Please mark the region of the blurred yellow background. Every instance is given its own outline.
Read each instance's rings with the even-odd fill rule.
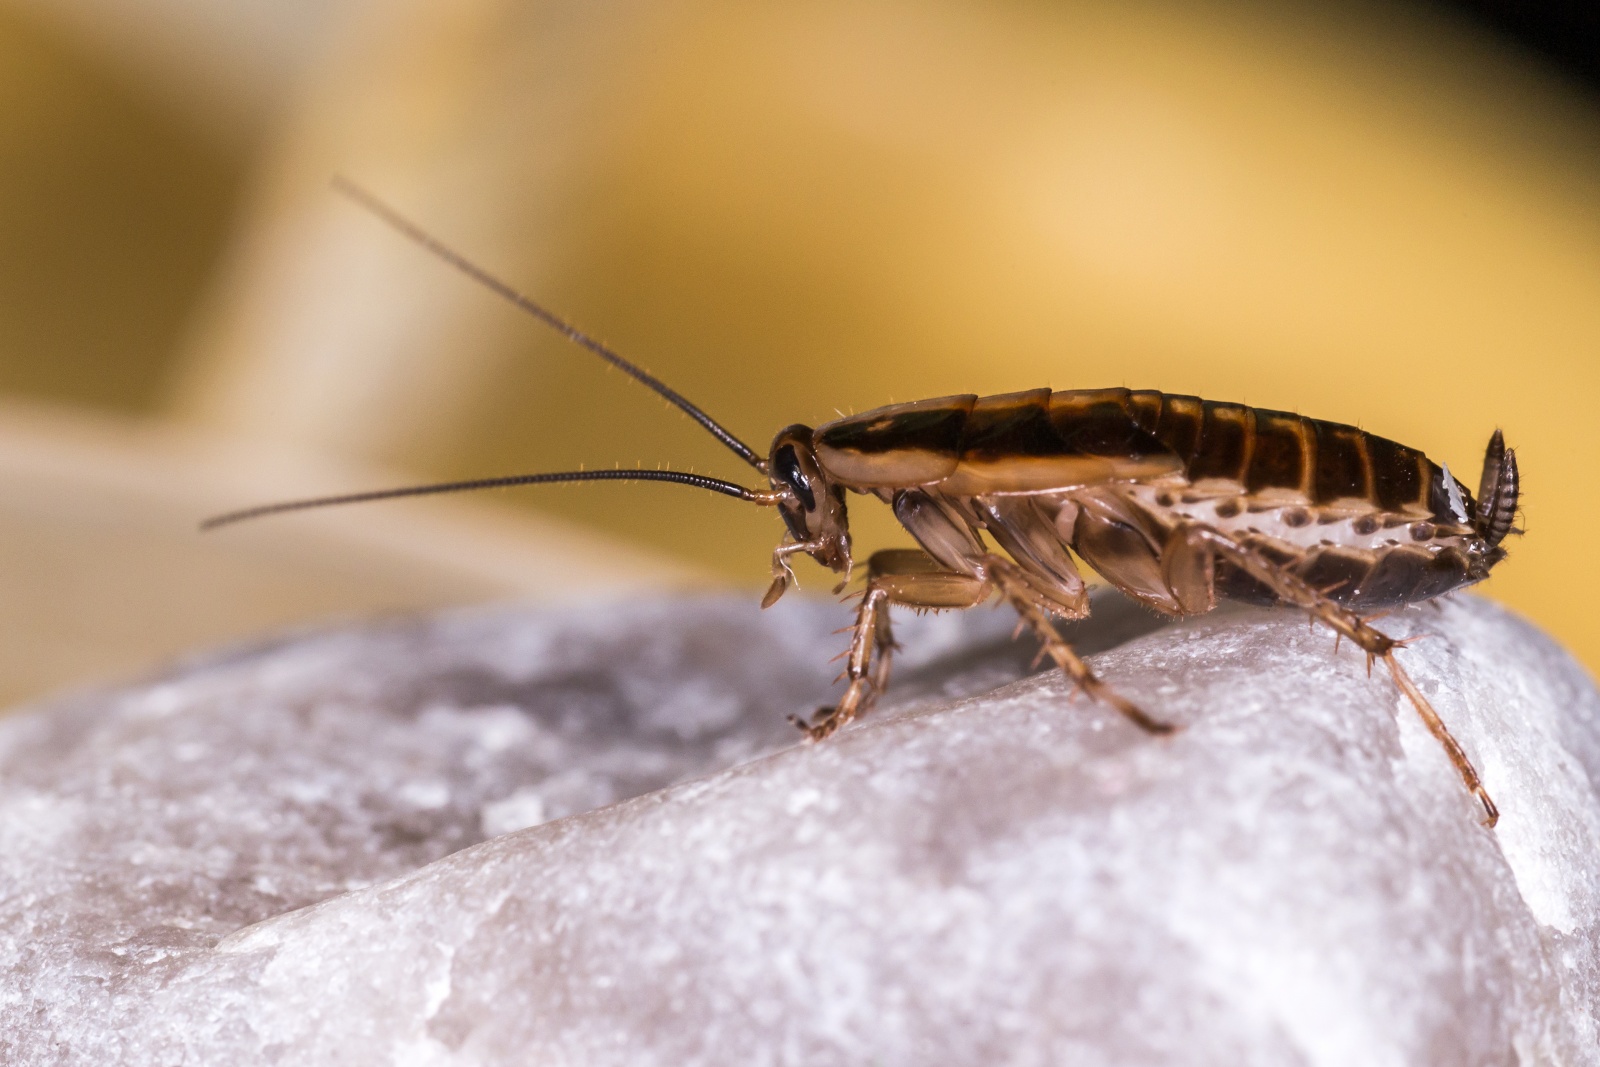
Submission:
[[[0,234],[0,379],[27,454],[77,442],[58,482],[84,486],[27,535],[53,545],[50,523],[100,525],[104,541],[51,556],[62,571],[149,572],[110,602],[61,598],[34,554],[0,549],[0,584],[16,569],[32,590],[0,635],[44,648],[28,612],[115,620],[126,640],[109,656],[101,631],[62,621],[50,671],[0,655],[0,694],[22,693],[282,622],[478,599],[721,582],[759,593],[780,525],[771,513],[675,487],[575,486],[284,520],[193,551],[231,554],[226,581],[185,571],[193,517],[268,496],[585,465],[666,465],[744,479],[742,465],[655,398],[484,293],[328,190],[332,175],[347,175],[669,381],[761,451],[780,426],[942,393],[1124,385],[1198,394],[1352,423],[1425,450],[1474,485],[1489,432],[1502,426],[1523,464],[1527,533],[1485,591],[1544,625],[1591,665],[1600,663],[1587,597],[1600,588],[1600,499],[1589,487],[1600,427],[1588,410],[1600,387],[1600,116],[1595,95],[1472,25],[1424,4],[1360,2],[873,2],[326,0],[285,6],[262,0],[5,0],[0,10]],[[851,517],[861,548],[904,542],[882,510],[860,501]],[[130,465],[133,503],[98,491],[95,471],[114,454]],[[142,507],[143,550],[117,525]],[[11,483],[0,439],[0,497]],[[506,519],[507,506],[555,517]]]

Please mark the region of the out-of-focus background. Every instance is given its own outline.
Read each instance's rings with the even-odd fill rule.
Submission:
[[[1594,667],[1600,660],[1591,599],[1600,591],[1600,418],[1600,16],[1575,6],[1434,0],[1077,0],[945,0],[744,4],[717,0],[0,0],[0,700],[136,668],[182,649],[324,618],[523,596],[576,597],[719,583],[759,593],[780,528],[772,513],[676,487],[573,487],[309,513],[200,537],[200,516],[255,501],[424,479],[604,465],[664,465],[740,478],[751,473],[663,403],[498,302],[329,191],[331,176],[348,175],[668,380],[761,450],[783,425],[941,393],[1125,385],[1186,392],[1346,421],[1421,448],[1474,484],[1488,433],[1502,426],[1525,471],[1527,535],[1485,591],[1548,627]],[[852,517],[863,549],[905,541],[865,504]]]

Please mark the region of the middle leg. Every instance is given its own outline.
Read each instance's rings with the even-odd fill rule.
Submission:
[[[1051,609],[1059,613],[1059,590],[1048,596],[1037,588],[1038,581],[1010,559],[991,553],[983,559],[984,569],[1003,596],[1040,641],[1041,655],[1049,657],[1090,698],[1115,709],[1143,730],[1155,734],[1169,734],[1177,729],[1173,724],[1154,718],[1102,681],[1055,628]],[[1082,618],[1088,615],[1087,591],[1079,590],[1080,602],[1070,617]]]

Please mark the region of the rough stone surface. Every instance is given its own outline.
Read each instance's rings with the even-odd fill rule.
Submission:
[[[1529,626],[1484,601],[1466,597],[1385,620],[1392,633],[1432,632],[1403,656],[1478,764],[1504,815],[1494,833],[1393,685],[1292,613],[1232,610],[1162,629],[1112,601],[1075,634],[1118,688],[1187,728],[1160,740],[1079,699],[1053,673],[1024,677],[1030,650],[1007,643],[1008,618],[989,611],[902,621],[896,700],[825,745],[798,745],[783,716],[824,700],[841,607],[788,601],[763,615],[743,602],[699,601],[547,613],[504,608],[306,636],[181,665],[147,684],[72,697],[0,723],[0,1062],[24,1064],[904,1064],[1503,1065],[1600,1064],[1600,700],[1583,670]]]

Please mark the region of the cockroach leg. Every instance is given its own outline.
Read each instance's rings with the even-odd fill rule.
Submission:
[[[845,566],[843,575],[838,583],[833,587],[832,592],[835,596],[844,592],[851,582],[855,566],[853,557],[847,557],[845,561]]]
[[[846,692],[837,705],[823,709],[808,723],[792,716],[791,720],[813,741],[821,741],[857,717],[869,711],[887,680],[892,648],[887,612],[888,594],[884,589],[869,587],[860,605],[848,652],[845,676],[850,680]]]
[[[1395,658],[1394,651],[1404,644],[1384,634],[1355,613],[1335,603],[1299,578],[1248,545],[1240,544],[1221,532],[1206,526],[1190,526],[1183,529],[1190,542],[1206,545],[1220,558],[1246,572],[1272,590],[1282,600],[1300,607],[1366,651],[1369,665],[1375,659],[1383,661],[1401,692],[1406,696],[1438,743],[1443,747],[1466,787],[1478,798],[1486,814],[1485,826],[1493,829],[1500,814],[1464,749],[1449,731],[1443,721]]]
[[[773,580],[760,605],[763,610],[772,606],[783,596],[790,584],[798,586],[798,580],[788,562],[788,557],[797,553],[807,553],[815,550],[820,546],[811,542],[790,542],[781,544],[774,550],[772,558],[772,572]]]
[[[1482,784],[1476,771],[1465,751],[1396,659],[1392,649],[1378,657],[1384,660],[1397,686],[1407,696],[1422,718],[1429,731],[1445,750],[1467,788],[1476,795],[1485,810],[1487,827],[1493,829],[1499,818],[1498,809]]]
[[[847,656],[845,676],[850,682],[838,705],[821,709],[809,723],[791,715],[791,719],[813,742],[824,739],[846,724],[870,711],[888,684],[894,643],[888,609],[890,603],[922,610],[957,609],[975,606],[989,595],[989,585],[980,578],[947,570],[919,550],[888,550],[875,553],[868,561],[868,582],[858,608]]]
[[[1033,590],[1025,574],[1014,562],[992,553],[984,558],[984,567],[1001,594],[1040,641],[1042,653],[1052,659],[1087,696],[1116,710],[1142,729],[1153,734],[1167,734],[1176,731],[1176,726],[1152,717],[1104,683],[1059,634],[1041,596]],[[1084,617],[1088,614],[1087,594],[1083,592],[1080,613],[1074,617]]]

